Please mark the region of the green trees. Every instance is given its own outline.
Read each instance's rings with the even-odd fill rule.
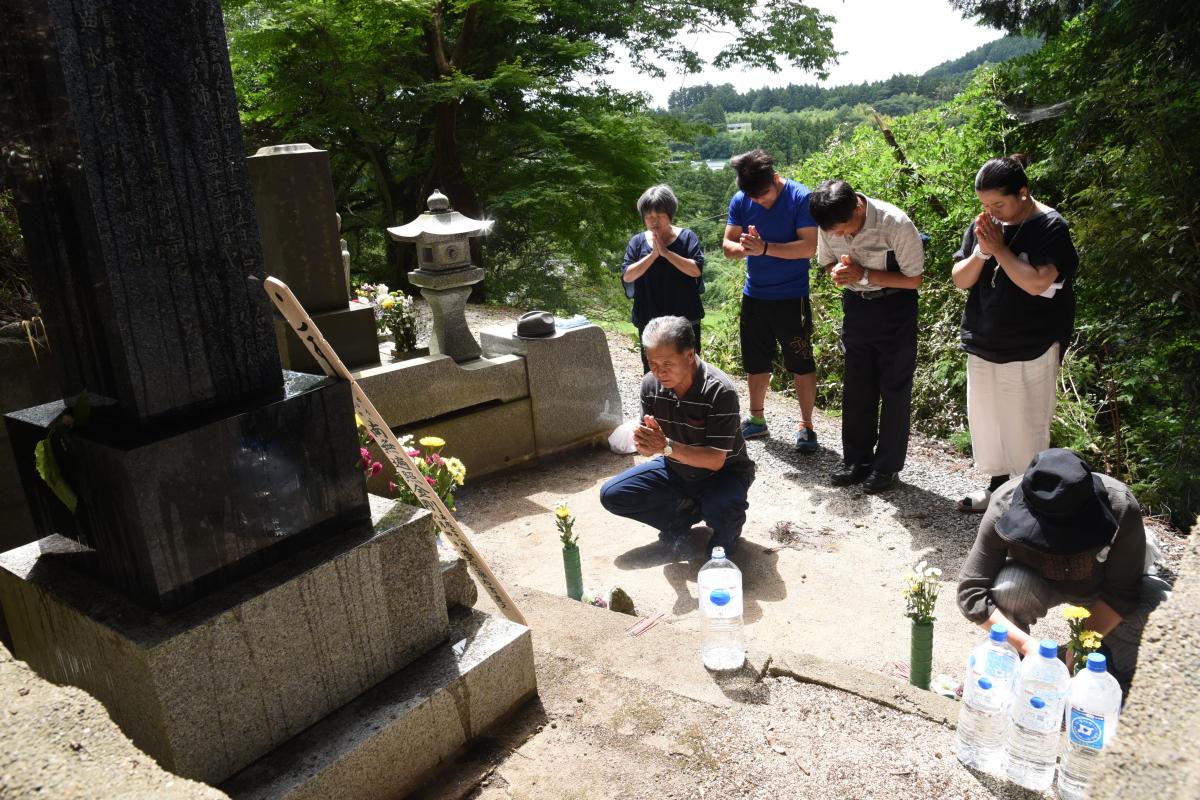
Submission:
[[[720,65],[743,64],[776,68],[783,61],[819,71],[834,56],[828,18],[794,0],[771,3],[764,14],[734,0],[591,0],[587,2],[532,0],[229,0],[224,4],[234,73],[250,143],[298,139],[331,150],[346,231],[360,265],[381,259],[386,247],[381,229],[421,212],[425,196],[440,187],[463,213],[496,217],[501,223],[489,244],[511,278],[598,266],[628,226],[629,211],[639,191],[657,176],[664,153],[664,123],[644,114],[644,99],[615,92],[591,76],[601,75],[619,45],[648,72],[660,71],[656,58],[685,71],[698,69],[703,61],[676,36],[691,29],[733,25],[739,32],[713,60]],[[386,278],[398,280],[404,251],[388,248]]]

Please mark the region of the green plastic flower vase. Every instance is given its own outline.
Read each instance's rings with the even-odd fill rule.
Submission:
[[[928,690],[930,684],[934,625],[932,621],[924,622],[913,620],[911,624],[910,657],[910,684],[922,689]]]
[[[581,600],[583,592],[583,585],[580,561],[580,552],[577,545],[563,547],[562,553],[567,593],[568,597],[577,601]]]

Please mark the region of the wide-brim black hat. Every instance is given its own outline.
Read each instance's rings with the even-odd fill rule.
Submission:
[[[518,321],[515,335],[520,338],[543,338],[554,335],[556,331],[555,318],[550,312],[534,310],[523,314]]]
[[[1093,474],[1085,461],[1070,450],[1052,448],[1037,454],[1012,494],[1011,505],[995,523],[996,532],[1008,542],[1032,548],[1040,552],[1057,555],[1070,555],[1099,549],[1110,543],[1118,526],[1104,485],[1099,475]]]

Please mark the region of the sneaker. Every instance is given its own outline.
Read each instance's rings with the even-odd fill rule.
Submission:
[[[811,453],[816,451],[818,447],[818,441],[816,432],[808,427],[802,427],[797,434],[795,450],[804,453]]]
[[[761,424],[753,422],[748,418],[742,420],[742,434],[744,439],[762,438],[768,435],[768,429],[766,424]]]

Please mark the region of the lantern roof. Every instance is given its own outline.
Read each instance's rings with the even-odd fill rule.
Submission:
[[[450,209],[448,197],[436,190],[427,200],[427,206],[429,210],[404,225],[386,229],[394,240],[411,242],[456,239],[488,233],[494,222],[477,220]]]

